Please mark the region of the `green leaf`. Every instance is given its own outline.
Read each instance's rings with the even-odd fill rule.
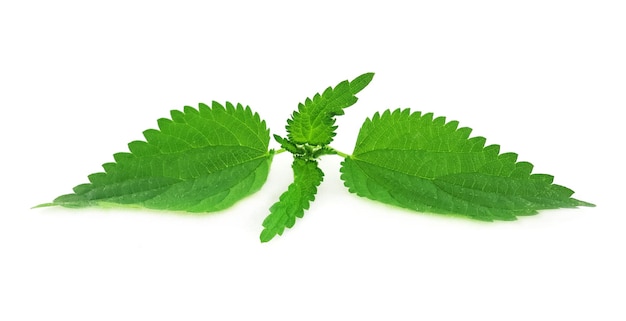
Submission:
[[[302,156],[306,154],[306,150],[303,146],[299,146],[291,141],[280,136],[275,134],[276,135],[273,135],[275,140],[280,144],[282,148],[294,155],[301,156]]]
[[[366,87],[372,79],[374,75],[373,73],[366,73],[356,78],[350,82],[346,80],[340,83],[335,88],[329,87],[321,94],[316,94],[313,99],[307,98],[304,103],[298,104],[298,111],[294,112],[291,118],[287,120],[287,127],[288,137],[291,142],[298,144],[321,145],[326,145],[330,143],[335,135],[335,116],[344,114],[343,109],[353,105],[357,100],[356,94]]]
[[[351,192],[378,201],[418,211],[462,215],[483,221],[504,220],[513,220],[518,216],[535,214],[539,210],[565,207],[588,206],[592,204],[572,198],[573,190],[552,183],[554,177],[543,174],[531,174],[533,165],[527,162],[517,162],[517,155],[513,153],[499,153],[500,147],[496,145],[485,146],[485,137],[470,137],[471,128],[458,128],[458,121],[446,122],[444,117],[433,118],[433,113],[422,114],[405,109],[385,112],[365,121],[360,131],[353,155],[345,159],[341,166],[342,178]]]
[[[248,107],[227,103],[225,107],[214,101],[211,107],[201,103],[198,109],[186,106],[183,111],[171,110],[171,119],[158,119],[159,130],[150,129],[143,132],[147,141],[134,141],[129,144],[130,153],[118,153],[114,155],[115,162],[103,164],[105,172],[88,175],[90,183],[76,186],[73,194],[60,196],[50,204],[71,207],[99,206],[109,204],[139,206],[148,208],[196,212],[217,211],[228,207],[244,197],[260,189],[267,177],[273,153],[268,151],[269,133],[263,120]]]
[[[304,214],[304,210],[309,208],[310,202],[314,200],[317,192],[317,188],[320,184],[324,176],[323,172],[319,169],[316,161],[295,157],[292,166],[294,177],[294,182],[290,184],[287,191],[281,195],[278,202],[271,206],[270,213],[263,222],[264,229],[260,236],[261,242],[266,242],[272,239],[276,235],[282,235],[285,228],[291,228],[295,224],[296,218],[302,218]]]

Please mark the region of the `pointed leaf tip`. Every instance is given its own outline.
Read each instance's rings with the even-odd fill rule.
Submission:
[[[366,87],[372,80],[374,76],[374,72],[370,72],[361,75],[356,78],[350,82],[350,91],[354,94],[358,93]]]
[[[272,231],[265,229],[261,232],[260,237],[261,244],[262,243],[266,243],[273,239],[277,234],[276,233],[272,233]]]
[[[50,203],[42,203],[44,204],[40,204],[32,207],[29,209],[34,209],[48,207],[58,206],[58,204]]]

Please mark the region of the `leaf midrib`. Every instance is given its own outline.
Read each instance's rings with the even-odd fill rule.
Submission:
[[[101,199],[92,199],[89,201],[100,202],[107,202],[103,200],[105,200],[121,196],[136,195],[142,193],[163,189],[163,190],[167,190],[171,188],[177,184],[184,183],[191,181],[197,180],[207,175],[210,175],[222,172],[233,167],[240,166],[260,159],[265,157],[269,157],[270,153],[254,158],[231,166],[226,166],[217,171],[206,173],[202,175],[188,179],[184,179],[172,177],[164,176],[154,176],[138,178],[133,178],[126,180],[107,185],[107,187],[124,184],[130,181],[135,180],[143,180],[157,178],[161,177],[168,178],[176,180],[171,183],[165,184],[155,188],[148,189],[142,190],[138,192],[132,193],[126,193],[122,195],[118,195]],[[144,203],[159,196],[161,194],[158,194],[143,201]],[[241,182],[237,181],[230,185],[229,184],[229,189],[234,186]],[[247,177],[255,173],[255,171],[251,171]],[[259,163],[259,167],[262,164],[263,163]],[[84,194],[88,194],[90,191]]]

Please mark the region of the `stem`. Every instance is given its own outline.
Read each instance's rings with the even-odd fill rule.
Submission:
[[[326,147],[334,153],[341,157],[346,158],[350,157],[351,155],[344,153],[329,146]]]
[[[347,158],[349,157],[352,156],[345,153],[338,151],[336,151],[337,155],[342,156],[340,157]]]

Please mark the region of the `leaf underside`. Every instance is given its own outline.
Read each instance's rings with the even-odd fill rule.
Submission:
[[[267,242],[277,235],[282,235],[285,228],[291,228],[295,224],[296,218],[302,218],[305,210],[309,208],[309,204],[314,200],[317,189],[323,179],[324,174],[318,166],[316,161],[295,157],[292,166],[294,177],[294,182],[288,186],[288,190],[281,195],[278,202],[272,205],[270,209],[270,213],[263,222],[264,229],[260,236],[261,242]]]
[[[298,104],[298,110],[293,113],[292,118],[287,120],[287,124],[286,129],[288,133],[288,137],[291,142],[299,144],[320,145],[326,145],[330,143],[335,135],[335,116],[344,114],[343,109],[348,107],[356,103],[358,99],[355,95],[367,86],[373,78],[374,73],[367,73],[357,77],[351,81],[347,80],[343,81],[333,88],[329,87],[321,94],[316,94],[313,99],[307,98],[304,103]]]
[[[514,220],[518,216],[536,214],[538,210],[593,205],[570,197],[574,191],[553,183],[553,177],[545,174],[532,174],[533,165],[527,162],[517,162],[517,153],[499,153],[501,148],[497,145],[485,146],[485,137],[470,137],[471,128],[458,128],[458,121],[446,122],[444,117],[433,118],[432,112],[425,114],[398,109],[393,112],[388,110],[381,115],[377,112],[372,119],[367,119],[361,128],[353,155],[344,160],[341,167],[342,179],[350,192],[381,202],[423,212],[461,215],[484,221],[503,220]]]
[[[89,183],[76,186],[73,194],[60,196],[49,205],[59,205],[69,207],[82,207],[108,204],[123,205],[191,212],[209,212],[227,208],[242,198],[260,189],[267,177],[272,156],[268,150],[269,132],[264,121],[248,107],[226,103],[225,107],[214,101],[210,107],[200,103],[198,109],[186,106],[183,111],[172,110],[170,119],[158,119],[159,130],[151,129],[144,131],[145,141],[134,141],[128,144],[130,152],[118,153],[114,155],[115,162],[103,164],[105,172],[88,175]]]

